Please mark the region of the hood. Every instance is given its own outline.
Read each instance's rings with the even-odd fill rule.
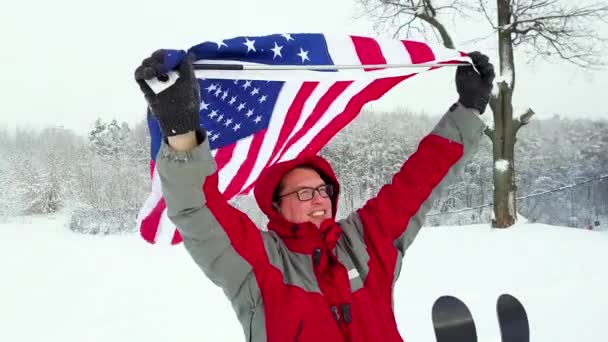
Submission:
[[[332,203],[332,216],[334,219],[336,215],[340,186],[334,172],[329,163],[322,157],[315,155],[305,155],[292,160],[281,162],[268,167],[262,171],[255,185],[254,194],[258,205],[264,214],[268,217],[270,221],[285,221],[273,207],[272,204],[273,193],[284,175],[296,167],[307,166],[311,167],[318,172],[326,183],[333,184],[334,188],[334,194],[331,199]]]

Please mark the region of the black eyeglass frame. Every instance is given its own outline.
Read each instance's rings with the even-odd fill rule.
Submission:
[[[316,191],[320,196],[324,198],[331,198],[334,193],[334,188],[333,184],[323,184],[315,188],[307,187],[302,187],[296,190],[278,196],[276,200],[278,200],[289,195],[295,194],[299,201],[303,202],[312,200]],[[310,193],[310,198],[302,199],[301,194],[301,190],[308,190],[308,191],[312,190]],[[325,197],[322,192],[324,188]]]

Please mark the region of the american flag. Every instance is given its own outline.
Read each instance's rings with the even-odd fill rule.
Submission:
[[[220,191],[228,201],[236,196],[250,194],[262,169],[277,162],[292,159],[303,153],[316,153],[339,131],[355,118],[366,103],[377,99],[399,83],[418,73],[437,68],[432,66],[406,69],[388,68],[338,69],[320,71],[300,70],[283,71],[267,70],[196,70],[201,92],[200,117],[202,126],[207,130],[212,153],[218,165]],[[306,33],[302,34],[276,34],[264,36],[244,36],[215,41],[207,41],[192,47],[187,51],[195,54],[198,63],[258,65],[300,65],[323,66],[389,64],[453,63],[470,60],[463,53],[418,41],[374,38],[359,36]],[[168,242],[175,244],[181,242],[181,237],[168,217],[155,164],[155,160],[162,138],[158,123],[148,114],[149,131],[151,136],[151,167],[152,189],[138,216],[138,224],[142,238],[151,243]]]

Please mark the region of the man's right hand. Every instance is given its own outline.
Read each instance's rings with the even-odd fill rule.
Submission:
[[[183,134],[201,129],[199,116],[200,104],[200,92],[199,85],[194,73],[191,57],[182,52],[173,50],[157,50],[149,57],[143,60],[141,64],[135,71],[135,79],[143,93],[153,114],[158,120],[163,136],[168,138],[174,136]],[[180,57],[181,61],[177,67],[179,77],[173,85],[157,94],[153,91],[145,81],[154,79],[169,72],[171,61]]]

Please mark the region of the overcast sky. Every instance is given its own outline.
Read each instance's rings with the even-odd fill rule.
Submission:
[[[25,126],[42,127],[57,125],[83,132],[89,129],[97,117],[134,123],[144,117],[145,101],[132,77],[133,71],[142,59],[158,48],[186,49],[205,40],[221,37],[227,38],[239,35],[256,35],[289,32],[330,32],[350,34],[377,35],[368,20],[355,20],[354,16],[360,13],[353,0],[317,0],[297,1],[273,0],[204,1],[186,0],[133,2],[113,0],[99,1],[63,0],[46,1],[20,0],[3,5],[0,14],[0,30],[2,77],[0,85],[0,126]],[[608,88],[608,68],[592,72],[581,70],[563,63],[552,64],[542,61],[527,66],[523,57],[516,62],[517,85],[514,103],[517,110],[522,111],[530,105],[541,118],[559,114],[565,117],[608,118],[608,107],[604,101]],[[371,105],[372,109],[388,110],[404,107],[434,115],[442,114],[456,98],[453,80],[455,68],[445,68],[410,79]],[[471,38],[490,35],[489,26],[477,19],[468,22],[456,21],[459,30],[452,33],[461,51],[480,50],[490,55],[494,64],[498,63],[494,36],[480,43],[464,44]],[[606,25],[597,28],[606,32]],[[391,31],[380,35],[390,36]]]

